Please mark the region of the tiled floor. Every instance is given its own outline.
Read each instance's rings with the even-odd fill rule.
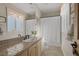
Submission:
[[[52,46],[49,47],[43,50],[45,51],[42,52],[42,56],[63,56],[63,55],[62,51],[60,47]]]

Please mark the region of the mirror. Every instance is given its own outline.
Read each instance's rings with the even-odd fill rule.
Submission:
[[[22,16],[18,16],[17,18],[16,16],[16,30],[18,34],[24,35],[24,18]]]
[[[8,9],[7,16],[7,28],[8,32],[11,32],[16,31],[17,35],[18,34],[24,35],[24,15],[10,9]]]
[[[14,15],[8,15],[7,20],[7,24],[8,32],[11,32],[15,30],[15,19]]]
[[[16,15],[12,9],[7,8],[7,31],[9,32],[13,32],[16,28],[16,22],[15,24],[16,20],[16,16],[15,18]]]
[[[6,21],[6,17],[0,17],[0,35],[2,35],[5,30],[4,28],[5,28]]]
[[[37,20],[36,19],[32,19],[30,20],[26,20],[26,35],[31,35],[32,36],[36,35],[37,31],[36,24],[37,26]]]

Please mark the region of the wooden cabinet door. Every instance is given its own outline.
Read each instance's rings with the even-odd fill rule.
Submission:
[[[29,47],[29,56],[40,56],[41,54],[41,41],[38,41],[38,42],[34,44],[30,49]]]
[[[28,50],[25,50],[16,55],[17,56],[40,56],[41,54],[41,40],[35,43],[35,44],[28,48]]]
[[[41,42],[40,40],[37,44],[36,49],[36,55],[39,56],[41,55]]]
[[[35,45],[30,48],[29,49],[29,56],[35,56],[36,54],[36,45]]]

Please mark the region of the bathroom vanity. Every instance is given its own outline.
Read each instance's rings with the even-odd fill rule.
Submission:
[[[41,39],[37,40],[35,40],[31,42],[26,42],[22,43],[24,44],[24,49],[20,52],[15,55],[18,56],[40,56],[41,54]]]
[[[34,38],[33,40],[29,40],[29,39],[24,41],[23,38],[17,38],[19,37],[15,38],[2,41],[0,41],[0,56],[40,56],[41,54],[41,38],[37,39],[39,38]],[[5,43],[5,44],[4,45],[4,43]]]

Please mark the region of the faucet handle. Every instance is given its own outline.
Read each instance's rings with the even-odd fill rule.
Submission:
[[[21,37],[21,34],[18,34],[18,37]]]

